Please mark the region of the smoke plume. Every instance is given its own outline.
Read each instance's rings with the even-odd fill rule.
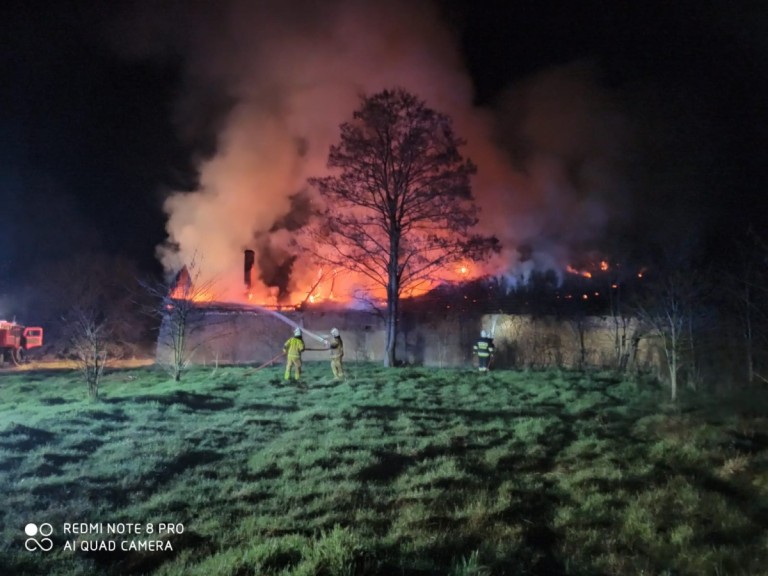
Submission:
[[[329,146],[338,140],[338,127],[359,106],[359,96],[398,86],[417,94],[428,106],[453,117],[457,134],[469,142],[463,152],[479,166],[472,187],[481,210],[481,232],[497,235],[505,249],[483,272],[510,273],[533,266],[562,269],[574,250],[590,245],[619,213],[625,128],[621,110],[608,91],[600,89],[589,63],[582,62],[543,71],[510,87],[494,109],[473,107],[473,89],[454,35],[432,3],[404,0],[311,2],[299,0],[253,2],[147,2],[131,14],[124,14],[115,38],[137,56],[180,55],[185,63],[187,92],[179,98],[177,115],[181,133],[195,132],[217,118],[215,152],[199,161],[199,188],[194,192],[175,192],[166,201],[168,241],[157,252],[167,270],[177,269],[196,253],[203,254],[205,273],[231,291],[222,297],[241,297],[243,249],[257,251],[255,280],[263,286],[256,297],[276,299],[311,284],[318,274],[294,249],[293,233],[306,209],[306,178],[324,175]],[[219,115],[211,113],[211,102],[224,103]]]

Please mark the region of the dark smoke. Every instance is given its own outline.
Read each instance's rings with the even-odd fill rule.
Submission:
[[[176,268],[198,250],[205,250],[212,277],[238,276],[240,249],[258,239],[260,278],[283,295],[312,281],[318,269],[294,250],[293,235],[311,207],[312,198],[303,192],[307,176],[323,176],[329,145],[337,141],[339,123],[349,119],[361,95],[398,85],[419,95],[432,107],[453,117],[457,133],[468,141],[465,152],[480,168],[474,182],[483,232],[497,235],[506,249],[484,272],[527,276],[533,269],[559,271],[585,254],[630,255],[640,262],[658,247],[682,250],[724,228],[722,216],[744,212],[728,195],[728,184],[753,184],[735,181],[738,170],[719,167],[718,149],[724,140],[732,150],[749,151],[747,139],[728,131],[756,114],[758,97],[750,98],[745,119],[736,113],[708,120],[728,104],[728,85],[706,78],[707,61],[721,74],[727,67],[735,83],[748,79],[750,70],[760,72],[758,87],[765,85],[764,68],[733,63],[747,60],[746,39],[733,36],[734,18],[723,23],[735,39],[728,46],[741,60],[726,60],[711,47],[726,38],[717,25],[725,14],[705,8],[701,19],[712,27],[699,39],[685,32],[686,14],[673,6],[661,11],[674,24],[651,37],[657,14],[639,8],[627,17],[617,9],[603,20],[615,23],[592,39],[598,55],[559,61],[517,78],[489,107],[474,106],[473,92],[454,28],[449,28],[433,2],[335,0],[320,4],[307,1],[226,1],[214,3],[162,0],[135,3],[133,13],[123,15],[116,39],[133,56],[183,59],[188,89],[179,99],[179,119],[194,132],[216,126],[215,153],[200,157],[200,187],[193,193],[175,193],[166,202],[168,242],[158,250],[165,266]],[[622,26],[638,17],[637,35],[624,39]],[[760,162],[732,152],[723,160],[732,166],[741,157],[754,167]],[[676,46],[675,34],[692,44]],[[510,58],[530,58],[529,54],[510,54]],[[510,43],[519,30],[510,29]]]

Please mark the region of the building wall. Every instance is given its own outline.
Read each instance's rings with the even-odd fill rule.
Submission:
[[[496,361],[499,365],[532,368],[549,366],[576,367],[615,367],[620,366],[659,370],[661,360],[659,347],[655,340],[641,336],[637,319],[616,319],[609,317],[586,316],[567,319],[518,315],[487,315],[482,318],[482,328],[494,335],[494,340],[497,350]]]
[[[494,361],[495,367],[604,367],[623,366],[659,369],[661,362],[660,350],[653,340],[637,337],[637,321],[629,319],[620,324],[607,317],[584,317],[566,320],[556,318],[508,315],[444,316],[412,313],[404,316],[400,329],[397,358],[410,364],[442,367],[471,365],[472,346],[483,328],[493,336],[497,351]],[[381,317],[370,312],[349,310],[313,310],[275,314],[266,311],[218,307],[197,309],[189,321],[188,342],[194,364],[261,364],[280,355],[284,343],[293,333],[293,323],[327,339],[333,326],[339,329],[345,346],[345,361],[383,361],[386,340],[385,323]],[[327,361],[328,353],[323,344],[305,333],[305,347],[318,351],[306,351],[303,357],[306,361]],[[168,327],[165,323],[161,329],[157,352],[158,361],[167,362],[172,351],[168,344]]]

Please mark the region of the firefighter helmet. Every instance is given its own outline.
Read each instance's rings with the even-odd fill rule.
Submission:
[[[488,335],[486,331],[484,330],[482,330],[481,333],[481,337],[483,338],[487,338]]]
[[[339,330],[335,328],[331,328],[333,329],[330,331],[331,336],[336,337],[340,336],[339,335]]]
[[[301,328],[296,327],[294,331],[294,336],[299,337],[302,335],[302,331]]]

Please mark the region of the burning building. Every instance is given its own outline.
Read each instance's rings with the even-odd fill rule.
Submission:
[[[579,302],[581,314],[534,314],[520,308],[515,314],[488,314],[489,302],[468,297],[467,285],[455,287],[451,298],[438,291],[426,296],[404,300],[398,334],[397,359],[408,364],[444,367],[467,366],[472,360],[472,345],[483,328],[495,338],[497,351],[495,363],[496,367],[622,367],[655,368],[660,365],[659,351],[651,340],[641,338],[640,327],[635,319],[618,319],[606,314],[584,314],[586,304]],[[279,357],[284,343],[295,327],[303,328],[307,350],[305,360],[328,360],[325,342],[334,326],[342,332],[348,361],[382,361],[385,353],[386,327],[383,315],[371,307],[362,308],[349,298],[322,298],[331,293],[330,284],[322,289],[316,284],[311,285],[301,303],[276,306],[255,304],[248,290],[253,256],[249,249],[244,254],[245,291],[240,302],[195,301],[186,321],[188,351],[194,364],[260,364]],[[157,352],[158,361],[167,362],[173,352],[168,335],[172,328],[170,315],[162,326]],[[574,271],[572,276],[580,282],[608,281],[608,276],[599,278],[600,271],[607,273],[607,263],[596,264],[595,278]],[[568,303],[568,294],[550,293],[551,303]],[[189,273],[177,276],[191,294]],[[569,284],[559,287],[568,290]],[[588,289],[580,284],[576,288]]]
[[[660,367],[660,350],[649,340],[641,338],[636,320],[620,326],[610,317],[588,316],[573,320],[510,314],[434,315],[405,314],[399,328],[397,358],[407,364],[441,367],[468,366],[472,360],[472,345],[483,328],[494,336],[497,352],[494,366],[507,368],[584,367],[634,367],[647,369]],[[386,327],[380,315],[367,311],[320,306],[291,311],[277,312],[259,307],[205,303],[196,306],[190,320],[188,342],[192,362],[196,364],[260,364],[279,357],[284,343],[295,326],[302,327],[307,348],[303,358],[309,361],[327,361],[328,353],[323,341],[334,327],[339,329],[344,339],[347,360],[355,362],[382,362],[385,353]],[[157,352],[158,361],[167,362],[172,352],[162,336],[170,327],[163,324]]]

